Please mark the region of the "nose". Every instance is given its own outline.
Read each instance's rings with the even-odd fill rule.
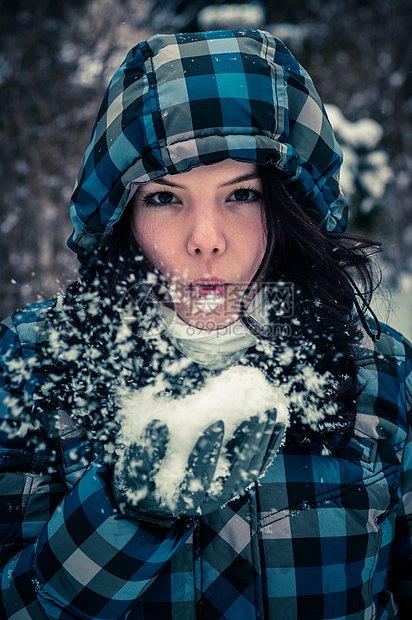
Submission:
[[[226,248],[226,241],[222,219],[217,209],[211,208],[209,204],[206,208],[199,208],[194,210],[189,221],[189,231],[187,243],[187,248],[190,255],[202,255],[205,259],[215,255],[217,256],[223,253]]]

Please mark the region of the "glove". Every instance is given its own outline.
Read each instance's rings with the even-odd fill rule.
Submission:
[[[124,514],[166,525],[173,523],[176,517],[182,515],[205,515],[223,506],[229,501],[244,493],[248,486],[255,481],[268,465],[275,454],[283,438],[285,427],[283,423],[276,423],[276,411],[271,411],[266,420],[260,421],[258,417],[254,417],[239,426],[231,440],[223,447],[224,435],[224,422],[217,421],[206,429],[198,439],[189,457],[185,476],[173,498],[173,505],[166,503],[156,492],[156,474],[159,470],[166,453],[169,441],[169,432],[167,426],[158,420],[154,420],[147,426],[141,444],[134,443],[129,446],[122,457],[116,464],[113,480],[114,495]],[[218,465],[221,453],[225,456],[223,471]]]

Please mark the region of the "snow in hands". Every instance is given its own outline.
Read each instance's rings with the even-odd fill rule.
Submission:
[[[225,483],[235,470],[239,479],[236,483],[236,493],[242,493],[270,464],[264,461],[274,430],[282,437],[284,428],[289,424],[290,385],[279,386],[272,383],[262,371],[257,368],[239,365],[226,369],[218,375],[210,376],[202,387],[183,397],[175,398],[167,394],[161,381],[147,386],[125,398],[123,406],[118,413],[120,424],[118,440],[119,469],[140,468],[142,464],[128,460],[134,444],[145,445],[148,429],[163,428],[167,435],[162,457],[148,477],[147,484],[140,485],[134,489],[130,487],[125,490],[127,501],[134,506],[144,498],[150,486],[159,506],[172,513],[178,509],[187,513],[193,507],[191,490],[202,488],[202,483],[189,468],[194,449],[200,439],[214,430],[221,428],[223,432],[220,451],[210,455],[210,467],[213,474],[206,494],[210,497],[224,497]],[[187,494],[183,493],[186,503],[182,502],[182,487],[188,488]],[[234,444],[234,437],[242,438],[239,445]],[[275,450],[271,450],[269,460],[275,456]]]

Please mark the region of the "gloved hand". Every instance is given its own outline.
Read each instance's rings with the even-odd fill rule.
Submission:
[[[244,493],[247,487],[259,477],[276,453],[284,435],[285,427],[283,423],[276,423],[276,411],[271,411],[266,420],[260,421],[257,416],[241,424],[224,447],[224,425],[222,421],[216,422],[207,428],[197,441],[189,457],[185,477],[174,497],[173,506],[169,505],[156,494],[155,478],[167,451],[169,432],[166,425],[157,420],[152,421],[146,428],[144,437],[140,444],[134,443],[129,446],[115,468],[113,484],[116,499],[121,506],[122,513],[166,525],[179,515],[202,515],[207,514],[223,506],[232,499]],[[223,476],[215,477],[219,457],[222,450],[226,457],[228,466]]]

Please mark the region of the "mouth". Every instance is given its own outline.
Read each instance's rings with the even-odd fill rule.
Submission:
[[[212,295],[215,297],[224,297],[227,284],[225,281],[215,277],[211,277],[209,278],[201,278],[197,280],[190,283],[189,288],[196,298],[204,298]]]

